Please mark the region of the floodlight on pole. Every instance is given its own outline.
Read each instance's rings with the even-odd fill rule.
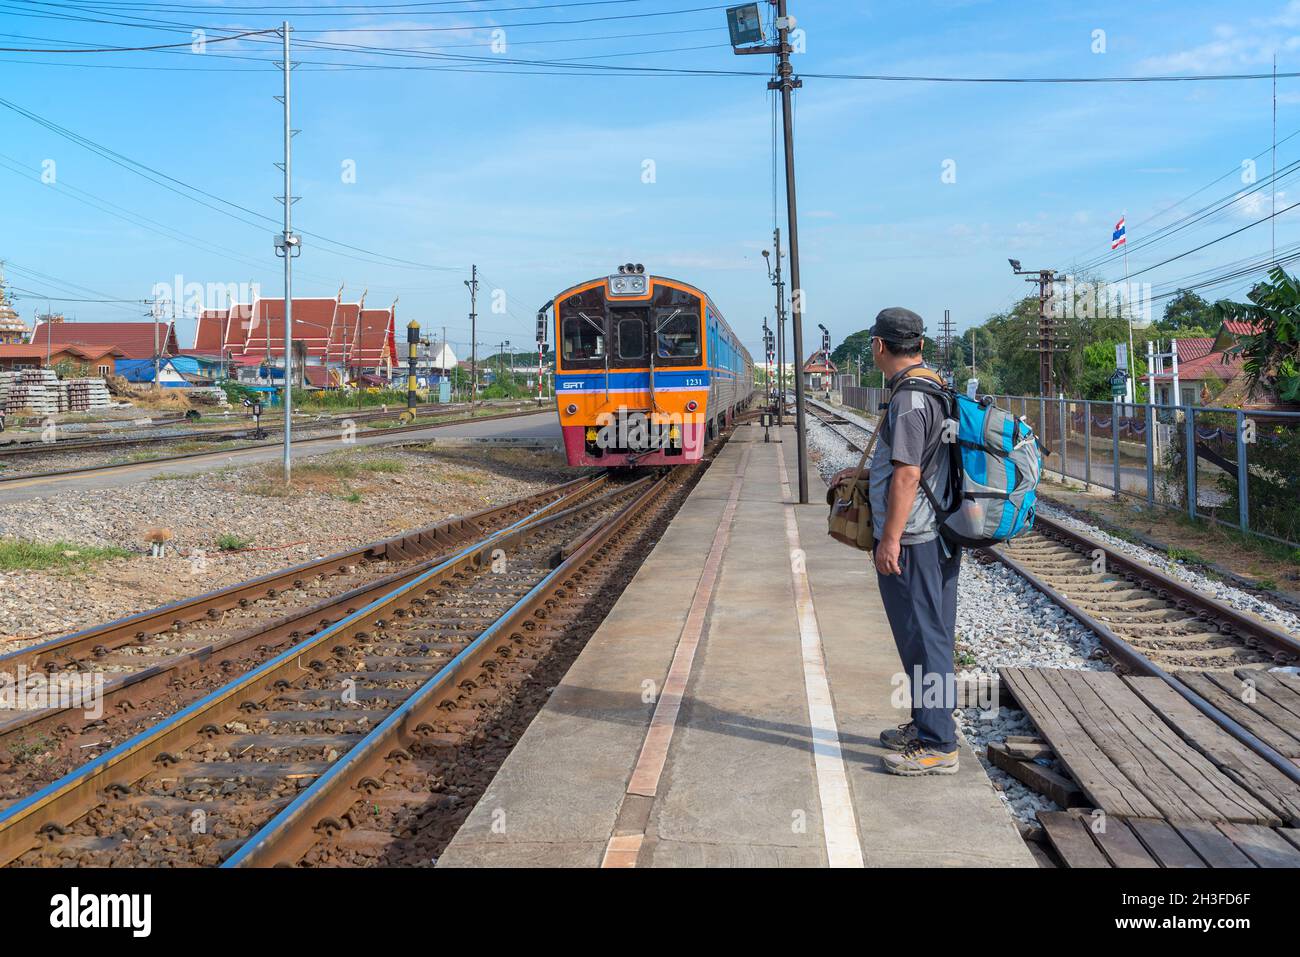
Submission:
[[[801,505],[809,503],[807,445],[805,424],[802,327],[804,295],[801,283],[793,138],[793,90],[802,87],[802,81],[795,76],[790,60],[792,49],[790,34],[795,26],[794,18],[788,15],[787,0],[774,0],[776,8],[774,24],[778,34],[774,44],[765,44],[759,3],[751,3],[729,8],[727,18],[734,55],[776,54],[776,76],[768,81],[767,88],[780,93],[783,119],[785,182],[791,290],[792,352],[791,358],[795,376],[798,500]],[[780,256],[778,251],[777,264],[779,269]]]

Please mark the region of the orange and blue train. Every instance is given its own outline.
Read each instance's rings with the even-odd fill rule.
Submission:
[[[566,289],[554,298],[555,394],[568,462],[576,466],[626,466],[675,465],[698,461],[707,443],[754,400],[752,357],[706,292],[680,280],[646,274],[640,264],[625,264],[614,275],[588,280]],[[538,320],[544,322],[545,306]]]

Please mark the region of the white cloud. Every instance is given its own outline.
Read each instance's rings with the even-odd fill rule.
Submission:
[[[1198,74],[1230,72],[1248,69],[1254,72],[1262,72],[1271,67],[1274,57],[1300,50],[1300,3],[1293,0],[1278,15],[1251,19],[1239,25],[1226,23],[1214,26],[1211,39],[1185,50],[1146,58],[1139,63],[1140,72],[1154,74]]]

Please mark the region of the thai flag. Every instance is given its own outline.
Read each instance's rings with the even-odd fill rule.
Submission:
[[[1117,223],[1113,231],[1111,248],[1113,250],[1126,243],[1125,218],[1122,217]]]

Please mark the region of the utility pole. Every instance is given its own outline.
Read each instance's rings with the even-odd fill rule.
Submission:
[[[476,359],[477,351],[476,328],[476,297],[478,285],[476,264],[472,264],[471,280],[463,281],[470,291],[471,307],[469,317],[471,324],[471,394],[470,401],[472,407],[477,401],[478,391],[477,364]]]
[[[504,340],[499,344],[498,355],[498,368],[500,380],[503,387],[507,376],[506,356],[505,354],[510,345],[509,340]],[[509,368],[512,373],[513,370],[513,359],[511,356]]]
[[[945,309],[940,331],[940,342],[941,368],[951,374],[953,370],[952,352],[953,340],[953,327],[949,309]]]
[[[153,362],[155,375],[154,380],[154,391],[159,391],[161,387],[160,378],[160,348],[158,331],[159,305],[156,301],[151,306],[150,314],[152,319],[154,344],[153,349]]]
[[[778,226],[773,230],[774,251],[776,260],[774,282],[776,292],[777,330],[778,337],[777,352],[778,369],[777,376],[779,385],[778,394],[778,425],[784,425],[785,401],[785,389],[784,370],[786,362],[786,317],[783,275],[781,263],[783,257],[780,238],[780,230]]]
[[[1053,394],[1055,385],[1053,364],[1054,356],[1057,346],[1056,340],[1057,324],[1048,314],[1048,304],[1052,297],[1051,289],[1055,276],[1053,270],[1041,270],[1036,278],[1032,278],[1027,281],[1038,283],[1039,290],[1039,308],[1038,341],[1036,348],[1040,356],[1040,396],[1049,397]]]
[[[1039,352],[1040,381],[1038,394],[1049,399],[1054,393],[1054,380],[1053,357],[1058,348],[1058,334],[1060,325],[1056,319],[1050,316],[1048,306],[1053,296],[1052,289],[1056,275],[1054,270],[1022,270],[1019,260],[1009,259],[1014,274],[1025,276],[1026,282],[1038,284],[1039,310],[1036,341],[1028,345],[1028,350]]]
[[[290,95],[292,64],[290,58],[290,24],[286,21],[282,22],[283,60],[279,65],[283,71],[283,95],[279,98],[283,107],[283,163],[277,164],[283,171],[283,196],[279,197],[284,207],[282,235],[276,238],[276,253],[284,258],[284,372],[283,395],[284,436],[283,445],[283,476],[287,485],[291,480],[293,353],[292,298],[292,260],[301,252],[301,239],[292,232],[292,206],[296,199],[292,193],[292,175],[291,171],[292,139],[296,132],[291,126]],[[269,351],[270,331],[268,326],[267,334]]]
[[[788,36],[792,23],[787,13],[787,0],[777,0],[778,54],[778,80],[769,81],[769,89],[780,88],[782,99],[787,208],[790,251],[790,268],[792,295],[792,363],[795,373],[798,493],[800,505],[809,503],[804,394],[804,383],[802,374],[803,341],[802,336],[803,292],[801,281],[797,225],[796,184],[793,145],[792,90],[802,86],[802,81],[792,77]]]
[[[802,87],[802,81],[793,76],[789,35],[795,24],[787,10],[787,0],[773,0],[776,7],[775,25],[778,32],[777,44],[740,45],[763,40],[761,24],[752,23],[729,10],[733,52],[738,55],[755,54],[776,54],[776,77],[768,81],[767,89],[780,91],[782,103],[786,197],[789,236],[792,315],[792,363],[795,375],[797,448],[799,504],[808,504],[807,453],[804,400],[804,384],[802,374],[803,344],[802,333],[803,303],[799,258],[795,169],[794,165],[792,100],[793,90]],[[756,5],[745,10],[758,11]]]

